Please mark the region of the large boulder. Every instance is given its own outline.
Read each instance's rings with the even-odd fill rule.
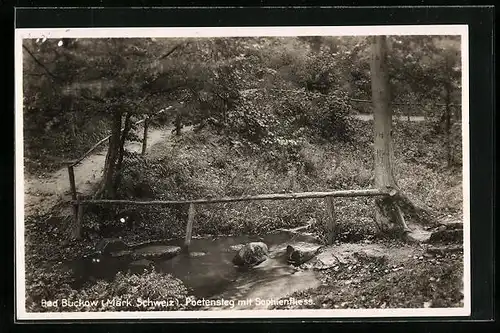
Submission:
[[[317,254],[318,254],[322,247],[321,245],[317,244],[303,242],[299,242],[292,245],[288,245],[286,249],[286,253],[288,262],[296,266],[298,266],[308,261],[313,258]]]
[[[252,267],[257,265],[261,263],[267,259],[269,253],[268,248],[266,244],[262,242],[253,242],[245,245],[239,250],[235,256],[232,261],[234,265],[239,266],[248,267]]]
[[[163,245],[150,245],[152,246],[147,246],[139,248],[134,249],[132,253],[132,258],[136,260],[139,259],[170,259],[176,256],[181,252],[181,248],[177,246]]]

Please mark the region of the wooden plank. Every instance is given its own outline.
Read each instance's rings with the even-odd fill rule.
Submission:
[[[333,197],[326,197],[325,199],[327,214],[328,212],[328,218],[326,222],[327,239],[327,243],[328,245],[332,245],[336,237],[336,227],[337,223],[335,216],[334,208]]]
[[[184,252],[188,252],[189,250],[189,246],[191,241],[192,235],[192,230],[194,221],[195,213],[195,204],[191,203],[189,205],[188,215],[188,219],[186,227],[186,233],[183,250]]]
[[[213,198],[180,200],[160,200],[144,201],[122,200],[82,200],[81,204],[122,204],[145,205],[160,205],[183,204],[193,203],[200,204],[247,201],[272,200],[282,200],[305,199],[332,197],[347,197],[370,196],[385,196],[394,195],[396,192],[392,190],[368,189],[361,190],[343,190],[324,192],[309,192],[269,194],[265,194],[249,196]]]

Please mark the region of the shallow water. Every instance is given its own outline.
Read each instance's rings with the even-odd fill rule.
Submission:
[[[214,310],[228,308],[266,308],[265,304],[256,304],[255,299],[264,299],[269,300],[278,299],[296,291],[303,290],[318,286],[319,282],[314,271],[302,271],[286,263],[285,250],[287,245],[297,241],[285,232],[267,235],[263,237],[253,236],[243,236],[193,239],[189,248],[189,254],[181,254],[171,259],[165,260],[155,260],[156,269],[161,272],[168,273],[181,280],[196,298],[215,299],[233,299],[236,304],[223,307],[207,307]],[[248,269],[243,269],[233,265],[232,260],[237,252],[233,246],[261,240],[269,246],[269,258],[258,266]],[[130,262],[125,259],[111,258],[103,258],[99,263],[91,265],[91,271],[97,271],[101,278],[110,278],[115,275],[117,271],[126,270]],[[182,240],[147,245],[143,247],[155,247],[163,245],[182,245]],[[252,304],[238,304],[237,300],[253,299]]]

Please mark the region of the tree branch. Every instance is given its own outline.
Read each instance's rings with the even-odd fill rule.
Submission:
[[[62,83],[63,80],[59,77],[54,74],[39,60],[37,58],[25,45],[23,45],[23,49],[25,49],[27,53],[31,56],[38,65],[43,68],[46,73],[52,78],[59,83]]]
[[[25,45],[23,45],[23,47],[26,51],[41,68],[58,84],[62,86],[63,86],[64,80],[58,76],[52,73]],[[96,102],[104,103],[105,102],[103,99],[96,97],[87,96],[84,94],[80,94],[79,96],[84,99]],[[28,74],[31,75],[33,74]]]
[[[183,45],[183,43],[180,43],[176,45],[170,50],[169,51],[158,58],[157,61],[162,60],[168,57],[169,56],[179,48]],[[161,78],[164,76],[162,75],[160,75],[154,79],[150,82],[145,85],[147,86],[151,86]],[[186,45],[189,43],[184,44]]]
[[[182,43],[180,43],[176,45],[170,50],[159,58],[158,60],[161,60],[169,56],[184,44]],[[186,44],[187,46],[187,43]]]

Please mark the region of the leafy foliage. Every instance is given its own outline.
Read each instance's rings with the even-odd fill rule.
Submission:
[[[349,136],[350,127],[348,117],[354,110],[370,113],[369,104],[354,102],[348,99],[370,99],[369,44],[365,37],[323,37],[307,36],[297,38],[276,38],[106,39],[25,40],[24,66],[25,130],[27,156],[36,161],[47,155],[76,157],[111,129],[111,113],[118,112],[138,114],[155,112],[169,104],[174,106],[167,117],[176,122],[176,127],[193,124],[197,128],[208,126],[218,132],[235,136],[235,140],[245,144],[289,142],[306,133],[332,140],[343,139]],[[447,110],[434,107],[433,103],[460,104],[460,41],[452,36],[391,36],[389,40],[390,48],[389,69],[391,80],[391,95],[396,113],[438,116],[437,133],[448,137],[454,143],[451,127],[445,127]],[[450,114],[452,125],[460,118],[456,108]],[[263,93],[248,93],[256,88]]]
[[[100,311],[174,311],[186,309],[185,300],[188,294],[187,290],[180,280],[174,278],[170,275],[153,271],[144,271],[144,274],[117,273],[115,279],[110,282],[102,280],[78,290],[73,289],[67,284],[62,285],[54,296],[43,294],[46,290],[41,281],[31,286],[30,295],[41,302],[42,299],[51,301],[58,300],[57,306],[39,308],[38,302],[30,302],[32,310],[57,312],[62,311],[66,312],[71,311],[77,312]],[[169,306],[162,305],[160,301],[171,302]],[[63,300],[72,306],[62,304]],[[87,304],[92,301],[91,306]]]

